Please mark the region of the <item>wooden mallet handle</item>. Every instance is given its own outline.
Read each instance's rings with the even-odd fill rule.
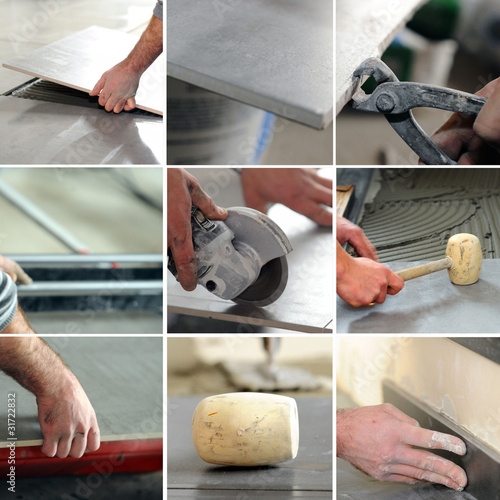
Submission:
[[[417,266],[398,271],[395,273],[399,276],[405,281],[446,269],[451,268],[452,264],[452,260],[448,257],[442,259]]]

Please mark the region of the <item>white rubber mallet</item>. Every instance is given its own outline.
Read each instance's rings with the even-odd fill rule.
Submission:
[[[200,402],[195,410],[192,421],[192,439],[198,455],[208,463],[233,466],[257,466],[275,464],[295,458],[298,452],[299,440],[299,428],[297,407],[294,398],[274,394],[245,392],[246,393],[231,393],[207,397]]]

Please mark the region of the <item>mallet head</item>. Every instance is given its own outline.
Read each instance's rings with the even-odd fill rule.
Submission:
[[[461,233],[452,236],[449,240],[447,245],[446,256],[450,258],[452,262],[451,266],[448,270],[449,277],[452,283],[459,285],[467,285],[475,283],[478,280],[482,263],[482,251],[480,243],[477,237],[471,234]]]
[[[257,466],[274,464],[293,459],[297,454],[299,442],[299,429],[297,408],[295,400],[289,397],[273,394],[246,392],[248,393],[233,393],[218,395],[206,398],[199,403],[194,413],[192,421],[192,436],[194,445],[200,457],[208,463],[235,466]]]

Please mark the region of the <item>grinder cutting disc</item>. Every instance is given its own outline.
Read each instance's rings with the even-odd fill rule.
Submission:
[[[235,236],[233,243],[236,250],[253,254],[255,260],[260,262],[261,266],[260,272],[256,280],[241,293],[231,300],[240,304],[250,304],[260,307],[271,304],[279,298],[285,289],[288,278],[288,268],[286,256],[292,249],[291,245],[286,235],[276,223],[266,215],[255,210],[244,207],[228,208],[228,217],[224,223],[232,230]]]
[[[287,283],[288,275],[288,267],[286,257],[282,256],[274,259],[263,266],[256,281],[237,297],[232,300],[240,304],[252,304],[259,307],[265,306],[270,304],[277,300],[283,292]]]
[[[210,220],[196,207],[192,207],[191,218],[193,245],[197,261],[197,282],[218,297],[244,304],[250,304],[260,307],[268,305],[278,299],[286,286],[288,275],[288,268],[285,256],[293,249],[285,234],[277,224],[266,215],[256,210],[244,207],[229,208],[226,221]],[[178,280],[178,273],[169,248],[169,259],[168,268]]]

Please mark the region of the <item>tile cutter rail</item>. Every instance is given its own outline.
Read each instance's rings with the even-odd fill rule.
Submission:
[[[161,314],[163,285],[162,277],[163,271],[163,254],[119,254],[59,255],[55,254],[37,255],[12,255],[5,255],[20,264],[33,279],[32,285],[18,285],[18,296],[22,308],[29,312],[78,310],[91,309],[95,311],[115,311],[148,310]]]

